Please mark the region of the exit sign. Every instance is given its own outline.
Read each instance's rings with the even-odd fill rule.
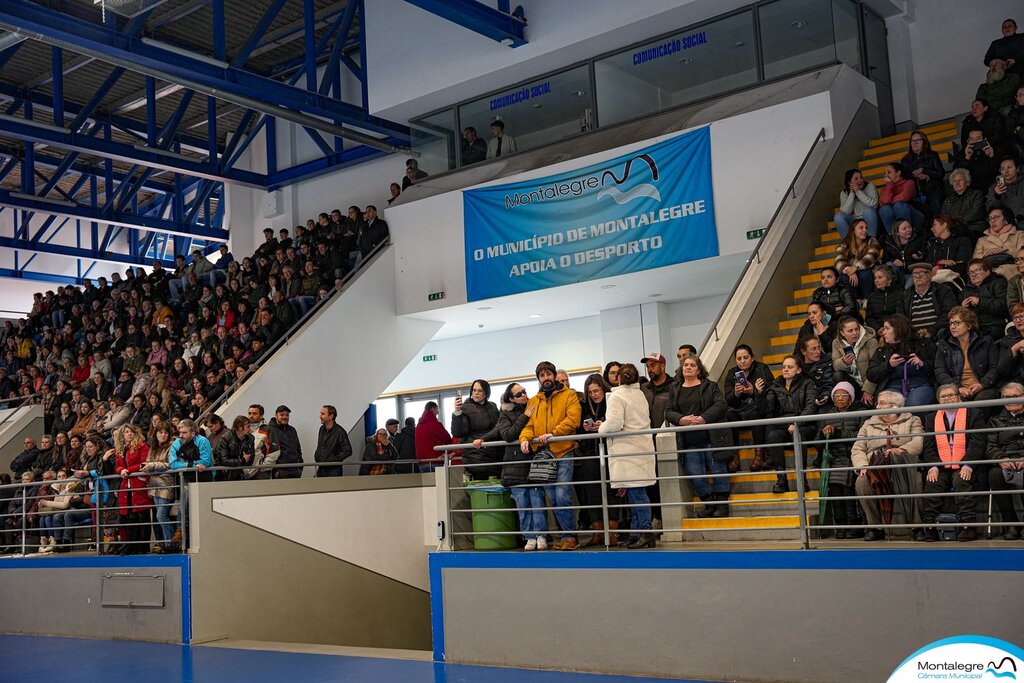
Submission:
[[[757,239],[761,237],[765,233],[766,229],[762,227],[761,229],[751,230],[746,232],[746,238],[749,240]]]
[[[436,361],[437,359],[437,355],[435,354],[431,354],[429,355],[424,355],[422,358],[423,362],[429,362]]]
[[[445,299],[446,292],[442,291],[431,293],[428,294],[428,302],[436,301]]]

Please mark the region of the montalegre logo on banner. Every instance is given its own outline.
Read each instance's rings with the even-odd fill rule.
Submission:
[[[468,300],[474,301],[641,271],[718,255],[711,174],[710,129],[705,127],[593,166],[520,183],[492,186],[464,192],[464,219]]]

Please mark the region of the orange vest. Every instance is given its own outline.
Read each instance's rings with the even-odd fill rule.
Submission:
[[[941,461],[954,470],[959,469],[961,465],[955,464],[963,459],[966,451],[966,432],[965,434],[967,411],[964,407],[956,411],[953,429],[957,432],[953,436],[952,448],[948,439],[944,434],[946,430],[945,419],[945,411],[941,410],[935,414],[934,428],[939,456]]]

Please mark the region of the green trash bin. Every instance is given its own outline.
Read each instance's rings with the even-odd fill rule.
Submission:
[[[498,478],[493,477],[488,480],[467,483],[472,512],[472,526],[477,535],[473,536],[474,549],[479,551],[490,550],[510,550],[517,548],[517,537],[515,533],[486,535],[490,532],[517,532],[515,507],[508,489],[504,488]]]

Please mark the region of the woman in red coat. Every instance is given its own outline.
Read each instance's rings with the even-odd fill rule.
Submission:
[[[885,167],[885,183],[879,193],[879,218],[886,232],[891,236],[898,220],[905,219],[910,221],[916,233],[920,233],[923,228],[924,218],[922,213],[917,207],[919,203],[915,181],[905,177],[903,167],[898,163],[891,163]]]
[[[144,554],[148,551],[150,528],[147,512],[152,503],[147,490],[147,478],[138,476],[148,456],[149,450],[144,434],[138,426],[126,423],[121,430],[123,447],[117,450],[116,469],[123,479],[118,494],[118,505],[121,523],[120,540],[124,543],[121,554]]]

